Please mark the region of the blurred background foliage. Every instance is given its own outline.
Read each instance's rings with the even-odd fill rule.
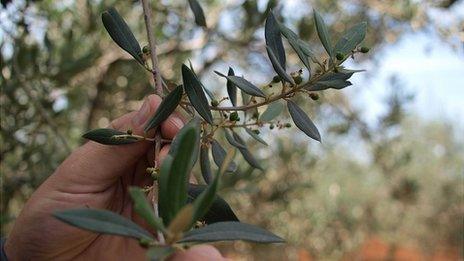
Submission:
[[[304,105],[323,133],[323,144],[308,140],[295,129],[262,130],[271,147],[252,146],[267,168],[265,172],[254,171],[244,166],[237,174],[225,177],[223,193],[243,220],[264,226],[287,239],[289,244],[282,246],[263,246],[240,243],[220,245],[221,249],[232,256],[248,259],[265,257],[277,260],[360,258],[358,251],[369,238],[379,238],[389,246],[385,258],[394,258],[396,249],[403,245],[413,246],[423,256],[432,256],[440,249],[446,249],[444,257],[462,259],[464,224],[463,179],[464,151],[461,127],[449,120],[426,120],[407,109],[415,94],[396,77],[392,75],[385,101],[386,110],[372,123],[364,118],[362,112],[370,109],[356,106],[344,92],[326,91],[319,100]],[[90,128],[104,127],[113,119],[140,106],[140,101],[152,91],[149,75],[113,43],[101,24],[100,13],[109,6],[115,6],[127,21],[142,45],[147,43],[139,1],[50,1],[3,1],[0,14],[1,118],[1,234],[5,237],[24,203],[34,191],[72,150],[84,142],[79,135]],[[381,50],[411,31],[434,32],[449,48],[462,49],[462,20],[440,23],[431,15],[435,13],[446,14],[462,1],[362,0],[261,1],[215,0],[201,1],[207,18],[208,30],[195,27],[187,1],[155,1],[154,8],[161,71],[167,80],[179,82],[180,65],[190,59],[207,87],[219,95],[224,95],[225,84],[212,74],[213,70],[225,71],[229,65],[255,82],[265,84],[272,78],[272,68],[266,58],[262,24],[270,7],[280,14],[282,20],[307,40],[320,55],[324,55],[314,29],[312,8],[318,9],[330,25],[332,35],[337,36],[348,27],[360,21],[367,21],[369,25],[365,45],[372,47],[369,55],[357,57],[352,65],[362,63],[363,59],[375,62],[382,59]],[[298,57],[288,51],[290,69],[299,70]],[[284,115],[281,122],[288,122],[288,116]],[[360,89],[368,86],[351,86]]]

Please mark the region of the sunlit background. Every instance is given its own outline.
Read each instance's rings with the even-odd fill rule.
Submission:
[[[205,10],[209,32],[195,25],[186,0],[153,1],[161,71],[166,80],[179,82],[180,65],[190,59],[206,86],[219,97],[225,96],[225,82],[214,74],[213,70],[226,71],[229,65],[254,83],[264,85],[274,76],[265,51],[263,25],[267,10],[272,8],[286,25],[295,30],[321,57],[325,55],[314,28],[312,9],[317,8],[331,28],[330,34],[335,40],[348,27],[360,21],[368,21],[368,33],[364,44],[372,50],[346,62],[347,68],[367,70],[352,77],[353,85],[341,91],[329,90],[322,92],[318,101],[305,101],[305,108],[322,133],[322,144],[310,140],[295,128],[269,130],[266,126],[261,132],[269,147],[250,141],[250,146],[265,167],[265,172],[250,169],[239,156],[240,172],[226,177],[222,192],[242,220],[263,226],[287,239],[289,244],[278,246],[255,245],[241,242],[218,245],[225,254],[240,260],[340,260],[462,260],[464,240],[464,80],[464,1],[442,0],[351,0],[229,1],[211,0],[199,1]],[[19,1],[2,1],[0,9],[1,87],[1,234],[6,236],[24,203],[35,189],[82,140],[80,136],[85,130],[105,126],[114,118],[138,107],[142,98],[152,92],[149,75],[114,44],[104,30],[99,15],[107,6],[115,6],[126,19],[142,46],[147,43],[138,1]],[[303,67],[291,48],[287,48],[289,71]],[[291,122],[285,112],[280,117],[281,122]]]

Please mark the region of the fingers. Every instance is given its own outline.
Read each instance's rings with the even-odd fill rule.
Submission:
[[[129,168],[134,166],[137,161],[146,154],[147,150],[152,147],[152,143],[148,142],[139,142],[131,144],[118,146],[111,146],[99,144],[93,141],[89,141],[70,155],[60,167],[58,173],[62,172],[66,174],[68,179],[72,179],[72,183],[89,184],[108,184],[115,181],[118,177],[127,172]],[[112,128],[124,131],[131,129],[133,133],[139,135],[143,134],[143,130],[144,126],[154,112],[155,112],[161,101],[160,97],[155,95],[151,95],[145,99],[145,101],[138,111],[126,114],[115,120],[110,124],[110,128]]]
[[[174,113],[166,120],[161,124],[161,129],[162,137],[166,139],[173,139],[180,129],[183,127],[184,123],[182,119],[178,114]]]
[[[217,261],[226,260],[217,249],[210,245],[197,245],[192,247],[185,251],[176,252],[176,253],[171,256],[168,260],[171,261]]]

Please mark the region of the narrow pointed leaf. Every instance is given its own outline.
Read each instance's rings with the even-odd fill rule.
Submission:
[[[153,239],[151,234],[132,221],[122,216],[107,210],[97,209],[83,208],[81,209],[72,209],[56,212],[52,215],[56,218],[66,223],[79,228],[103,234],[110,234],[130,237],[138,239]]]
[[[226,152],[222,147],[217,141],[213,139],[211,143],[213,159],[216,164],[219,168],[221,167],[224,161],[226,156]],[[234,172],[237,170],[237,166],[235,162],[230,162],[228,166],[226,171],[229,172]]]
[[[236,76],[226,76],[223,74],[219,72],[216,71],[214,72],[220,76],[224,77],[228,80],[229,80],[244,92],[252,96],[265,97],[265,94],[257,87],[242,77]]]
[[[194,147],[196,148],[193,152],[191,159],[190,166],[194,166],[198,158],[199,153],[200,141],[200,121],[198,118],[194,118],[188,122],[178,133],[174,138],[171,143],[169,153],[170,155],[174,155],[179,150],[180,142],[180,138],[183,134],[183,133],[191,128],[195,129],[195,143]]]
[[[260,116],[259,120],[262,122],[267,122],[271,121],[281,114],[281,113],[283,110],[284,106],[282,103],[278,102],[274,102],[270,104],[269,104],[267,108]]]
[[[117,11],[115,8],[111,7],[106,11],[102,13],[102,21],[105,28],[115,43],[119,45],[123,49],[134,57],[139,63],[143,65],[142,52],[139,44],[127,24]]]
[[[192,220],[194,215],[194,208],[192,204],[186,204],[177,212],[175,217],[171,220],[167,229],[167,230],[175,235],[176,234],[181,233],[185,231],[190,229],[192,224]]]
[[[208,101],[205,95],[201,84],[194,73],[185,65],[182,65],[182,75],[184,88],[190,101],[192,105],[195,109],[200,115],[206,121],[211,124],[213,124],[213,118],[210,110]]]
[[[282,68],[286,68],[286,63],[285,50],[283,46],[281,34],[279,27],[279,23],[275,17],[273,11],[270,11],[267,17],[265,24],[265,37],[266,45],[270,48],[272,52],[275,56],[275,62]]]
[[[252,130],[248,128],[244,127],[246,128],[244,128],[247,133],[254,139],[259,142],[267,146],[269,145],[256,133]]]
[[[201,85],[203,89],[207,95],[211,100],[214,100],[215,99],[213,93],[202,84],[198,76],[194,70],[193,66],[190,60],[189,61],[189,66],[191,71],[197,80]]]
[[[237,88],[234,83],[229,80],[227,80],[227,92],[230,100],[233,106],[237,106]],[[234,70],[230,67],[229,66],[228,76],[233,76],[235,75]]]
[[[238,148],[244,158],[250,165],[251,166],[258,169],[263,170],[259,163],[247,148]],[[233,136],[238,143],[245,144],[245,143],[241,137],[237,134],[234,131]]]
[[[182,98],[183,90],[183,86],[179,85],[163,99],[161,103],[155,113],[152,117],[148,122],[144,129],[145,132],[149,131],[149,130],[158,126],[171,115],[174,110],[176,109]]]
[[[202,218],[198,219],[201,221],[207,223],[205,224],[210,224],[218,222],[229,221],[240,221],[229,205],[224,199],[217,195],[216,195],[213,201],[211,206]],[[189,203],[194,201],[206,188],[206,186],[202,185],[189,184],[189,192],[188,190],[189,198]]]
[[[283,68],[282,67],[277,59],[277,58],[272,50],[269,46],[266,46],[267,52],[270,59],[272,65],[275,71],[281,78],[282,79],[292,84],[295,84],[291,76],[286,73],[285,69]]]
[[[165,225],[169,224],[180,210],[187,202],[187,194],[189,175],[193,166],[191,163],[193,162],[192,158],[199,149],[199,145],[197,131],[195,125],[186,125],[177,135],[178,143],[177,148],[173,150],[163,162],[160,169],[159,186],[158,199],[159,197],[159,211]]]
[[[202,8],[197,0],[188,0],[190,7],[194,15],[195,19],[195,23],[200,26],[207,27],[205,16]]]
[[[117,130],[104,128],[99,129],[95,129],[83,134],[83,138],[91,140],[97,142],[101,144],[110,145],[122,145],[134,143],[142,140],[139,138]]]
[[[301,108],[293,102],[289,100],[287,102],[287,107],[292,118],[296,126],[301,130],[307,135],[312,138],[320,142],[321,141],[321,137],[317,128],[311,120]]]
[[[145,194],[141,188],[135,187],[130,187],[129,192],[134,204],[134,209],[137,214],[141,217],[153,228],[159,231],[165,231],[165,228],[161,219],[157,217],[153,209],[153,207],[148,201]]]
[[[161,261],[163,260],[175,252],[175,248],[171,246],[153,246],[155,247],[151,247],[147,252],[148,259],[151,261]]]
[[[222,165],[217,172],[212,183],[208,185],[204,191],[199,194],[193,202],[194,209],[194,213],[192,221],[192,224],[198,220],[204,217],[208,211],[215,200],[216,196],[219,186],[219,182],[220,178],[225,172],[226,168],[231,162],[234,155],[233,151],[229,151],[224,160]]]
[[[298,41],[301,41],[296,33],[295,33],[290,29],[283,24],[279,22],[279,29],[280,29],[282,33],[288,41],[292,48],[297,54],[298,56],[305,66],[309,71],[310,73],[310,64],[308,58],[309,56],[307,50],[303,50],[303,49],[300,42]]]
[[[341,79],[336,79],[332,80],[320,81],[311,86],[307,88],[306,89],[310,91],[319,91],[329,89],[331,88],[336,89],[342,89],[346,87],[350,86],[353,84],[349,81],[348,81]]]
[[[335,48],[335,54],[339,52],[345,55],[346,55],[350,54],[352,50],[356,48],[364,39],[366,34],[367,28],[367,23],[365,22],[361,22],[350,28],[346,31],[336,44],[334,50]]]
[[[200,167],[203,179],[208,184],[210,184],[212,180],[212,176],[211,167],[209,156],[209,147],[203,146],[200,149]]]
[[[239,222],[218,222],[199,229],[197,229],[187,232],[183,238],[178,243],[193,242],[211,242],[222,241],[241,240],[260,243],[284,243],[285,241],[280,237],[270,232],[256,226]]]
[[[246,146],[236,141],[227,129],[224,129],[224,133],[227,141],[233,146],[237,148],[246,148]]]
[[[317,32],[322,44],[329,55],[330,57],[334,57],[332,45],[330,37],[327,26],[324,21],[321,15],[315,10],[313,10],[315,23]]]

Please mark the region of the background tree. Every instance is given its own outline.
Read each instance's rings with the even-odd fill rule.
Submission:
[[[339,256],[355,247],[367,233],[382,233],[393,241],[410,240],[420,242],[426,249],[438,237],[449,245],[459,242],[458,232],[462,233],[462,224],[450,222],[462,215],[462,141],[456,136],[451,123],[424,123],[412,116],[405,116],[404,105],[407,101],[394,88],[389,104],[390,112],[380,119],[378,126],[372,127],[361,118],[359,111],[340,93],[325,92],[319,100],[321,107],[308,105],[307,109],[318,110],[319,118],[330,119],[323,128],[332,131],[331,137],[324,140],[324,148],[302,147],[292,130],[286,131],[272,147],[279,157],[266,158],[273,153],[263,152],[266,174],[243,169],[238,176],[248,179],[238,181],[230,176],[230,189],[249,192],[232,199],[240,215],[260,221],[267,227],[286,236],[295,246],[308,248],[315,256]],[[1,17],[1,116],[2,236],[6,233],[25,200],[62,160],[70,150],[82,142],[79,134],[89,129],[106,126],[110,119],[138,106],[138,101],[151,91],[149,75],[114,45],[98,23],[100,13],[109,6],[116,6],[129,23],[139,39],[145,39],[139,2],[83,1],[61,4],[50,1],[4,1]],[[412,30],[437,30],[445,42],[452,45],[463,21],[445,25],[431,19],[431,12],[444,12],[455,5],[454,1],[390,1],[386,3],[375,1],[301,1],[296,4],[302,13],[284,12],[290,5],[281,1],[210,1],[202,3],[207,13],[208,29],[200,29],[192,25],[193,15],[186,12],[188,1],[171,1],[153,7],[156,14],[156,31],[161,70],[167,80],[180,82],[178,67],[190,57],[197,73],[208,86],[223,94],[222,82],[209,73],[216,69],[223,71],[232,62],[238,73],[253,71],[254,78],[263,80],[273,71],[264,54],[262,26],[269,9],[273,8],[303,39],[316,43],[317,38],[311,18],[312,6],[322,11],[336,34],[343,32],[347,26],[366,19],[369,25],[366,44],[378,50]],[[338,141],[362,147],[367,159],[360,162],[347,156],[356,150]],[[244,204],[246,198],[260,203],[260,212],[247,211],[251,207]],[[289,66],[298,70],[297,56],[289,56]],[[382,214],[397,212],[391,220]],[[444,224],[436,234],[436,222]],[[436,147],[436,153],[424,148]],[[238,251],[248,249],[238,244]],[[270,182],[279,186],[271,189]],[[324,49],[315,49],[322,54]]]

